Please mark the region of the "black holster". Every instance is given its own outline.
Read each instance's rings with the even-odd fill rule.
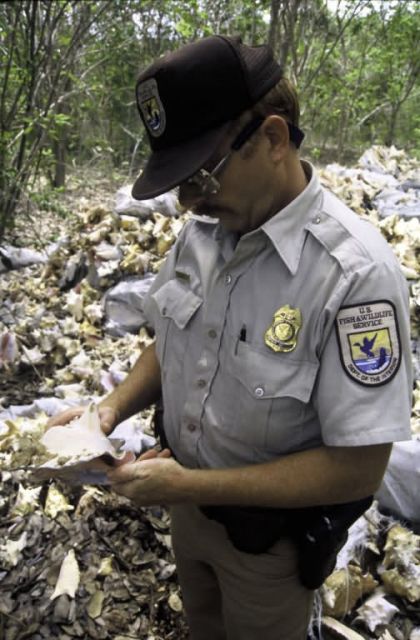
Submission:
[[[213,519],[224,525],[228,536],[234,546],[239,550],[247,553],[258,554],[266,552],[282,537],[288,537],[296,544],[298,551],[298,569],[301,582],[308,589],[318,589],[334,568],[338,552],[346,542],[348,529],[355,520],[359,518],[372,503],[372,496],[360,500],[343,504],[297,509],[282,509],[234,506],[205,506],[200,509],[208,518]]]
[[[161,396],[155,405],[153,419],[153,424],[154,434],[156,438],[160,441],[160,445],[162,449],[169,448],[164,428],[164,413],[162,397]]]
[[[295,526],[293,538],[297,544],[298,550],[299,573],[302,584],[309,589],[318,589],[334,569],[336,562],[337,554],[347,541],[349,528],[372,504],[373,496],[369,496],[360,500],[347,503],[310,508],[300,510]]]

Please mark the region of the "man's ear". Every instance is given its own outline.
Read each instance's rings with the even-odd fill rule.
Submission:
[[[277,115],[271,115],[266,118],[261,128],[263,133],[270,145],[269,150],[271,157],[274,162],[279,162],[283,160],[286,155],[290,150],[290,142],[288,126],[284,118]]]

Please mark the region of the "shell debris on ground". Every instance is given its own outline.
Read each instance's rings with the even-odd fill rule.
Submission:
[[[76,638],[110,640],[127,637],[184,640],[187,629],[170,541],[168,512],[163,508],[139,508],[102,485],[73,485],[51,478],[35,486],[23,467],[44,463],[47,452],[39,445],[48,416],[73,405],[95,403],[122,381],[152,337],[142,314],[142,297],[189,216],[178,211],[173,194],[140,204],[131,200],[127,188],[119,191],[115,208],[106,181],[82,180],[63,197],[70,213],[66,219],[45,212],[18,225],[8,240],[9,270],[3,267],[0,297],[0,463],[2,487],[0,498],[0,628],[5,640],[43,640]],[[320,591],[324,622],[319,625],[325,637],[416,640],[420,630],[418,533],[397,518],[379,512],[377,503],[356,523],[337,566]],[[420,328],[420,225],[419,220],[420,164],[402,151],[375,146],[366,152],[355,167],[326,166],[320,170],[322,182],[362,216],[377,227],[394,250],[407,279],[410,292],[411,333],[414,369],[419,378]],[[153,410],[146,410],[131,420],[125,436],[138,451],[153,444]],[[418,382],[414,392],[412,423],[414,436],[420,438],[420,389]],[[372,617],[372,600],[382,606],[379,617]],[[13,251],[15,245],[30,252]]]

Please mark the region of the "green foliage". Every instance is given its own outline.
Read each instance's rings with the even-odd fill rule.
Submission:
[[[67,217],[69,212],[67,208],[63,205],[62,196],[64,189],[62,188],[52,189],[49,185],[40,189],[34,190],[31,196],[31,202],[39,212],[53,212],[63,219]]]
[[[354,15],[325,13],[325,5],[322,11],[329,24],[323,39],[320,32],[312,43],[312,53],[299,77],[299,83],[303,84],[302,101],[304,108],[304,120],[309,122],[310,135],[313,143],[322,146],[335,147],[338,158],[345,156],[350,146],[358,151],[374,143],[403,145],[411,151],[418,149],[418,136],[410,135],[415,127],[417,112],[410,97],[418,91],[420,68],[420,49],[416,44],[420,39],[420,7],[417,3],[405,2],[382,3],[377,11],[378,5],[366,1],[360,12],[354,12],[358,2],[347,3],[347,10],[353,10]],[[300,44],[300,55],[304,55],[305,43]]]
[[[20,199],[24,196],[37,199],[38,206],[48,206],[43,196],[35,196],[32,189],[38,175],[46,177],[54,185],[65,184],[65,166],[90,164],[112,173],[122,167],[133,176],[148,153],[145,133],[140,123],[135,103],[134,88],[138,73],[157,57],[191,40],[215,33],[240,35],[246,43],[272,42],[276,55],[298,87],[302,106],[302,125],[307,133],[307,147],[315,158],[325,158],[327,152],[339,159],[375,143],[397,144],[420,154],[420,117],[418,108],[420,61],[420,3],[408,0],[341,0],[334,3],[322,0],[105,0],[21,0],[0,4],[0,49],[2,60],[0,71],[0,238],[6,225],[11,225]]]
[[[23,0],[19,2],[0,4],[0,45],[3,55],[2,73],[0,77],[0,238],[5,228],[12,225],[18,204],[24,194],[28,195],[30,184],[40,172],[48,175],[53,164],[63,166],[63,156],[67,131],[73,123],[69,111],[69,97],[81,90],[74,80],[78,75],[73,73],[85,43],[91,39],[93,20],[102,14],[108,2],[79,3],[68,0],[57,2]]]

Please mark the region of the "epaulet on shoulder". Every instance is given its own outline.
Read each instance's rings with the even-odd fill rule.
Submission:
[[[331,192],[324,190],[324,197],[322,206],[319,212],[320,224],[311,224],[310,232],[324,247],[328,252],[340,265],[345,272],[365,265],[378,258],[378,252],[387,254],[391,250],[378,230],[368,221],[363,219],[356,213],[350,209]]]

